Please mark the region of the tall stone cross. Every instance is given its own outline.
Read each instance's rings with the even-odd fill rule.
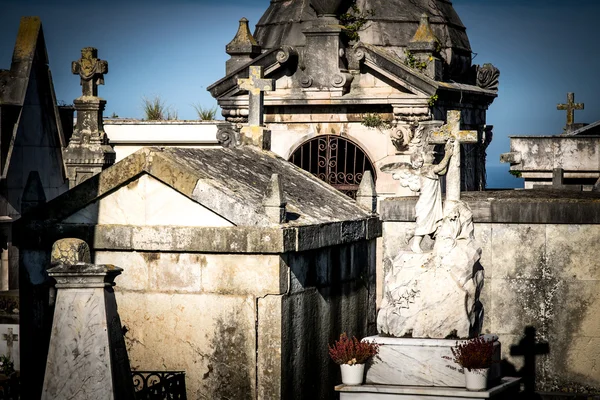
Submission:
[[[446,200],[456,201],[460,200],[461,182],[460,164],[461,158],[460,143],[478,143],[478,131],[460,131],[461,112],[457,110],[451,110],[447,112],[447,123],[441,127],[440,131],[433,131],[430,136],[429,143],[434,144],[445,144],[448,140],[453,139],[459,143],[455,148],[455,150],[450,160],[446,177]]]
[[[15,341],[18,341],[18,336],[17,334],[13,334],[13,328],[9,328],[7,329],[8,333],[2,335],[2,340],[4,340],[7,342],[8,354],[8,358],[12,358],[13,345]]]
[[[97,59],[97,49],[92,47],[86,47],[81,50],[81,59],[72,62],[72,73],[80,75],[80,83],[82,87],[82,96],[86,97],[98,95],[98,85],[104,85],[104,74],[108,73],[108,61]]]
[[[250,66],[248,79],[238,79],[238,84],[241,89],[248,90],[249,94],[249,113],[248,122],[250,126],[263,126],[263,120],[264,92],[275,90],[275,81],[272,79],[264,79],[263,74],[263,70],[261,66]]]
[[[567,131],[571,130],[574,123],[574,110],[584,110],[584,103],[575,103],[575,98],[574,93],[568,93],[567,98],[567,104],[557,104],[557,110],[562,110],[567,111],[567,125],[566,127]]]

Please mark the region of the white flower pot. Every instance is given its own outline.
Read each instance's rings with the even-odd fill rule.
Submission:
[[[489,371],[489,368],[479,369],[475,369],[469,370],[465,368],[464,370],[466,385],[466,389],[470,391],[483,391],[487,389],[487,383]]]
[[[353,365],[345,364],[340,365],[341,369],[342,379],[342,383],[346,385],[361,385],[363,382],[364,370],[365,364],[357,364]]]

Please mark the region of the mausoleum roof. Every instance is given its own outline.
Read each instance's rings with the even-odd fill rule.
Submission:
[[[452,5],[451,1],[445,0],[359,0],[355,3],[362,12],[371,10],[372,14],[365,15],[367,22],[360,32],[360,40],[365,43],[398,52],[405,48],[414,36],[423,13],[429,15],[432,29],[442,46],[442,55],[453,68],[460,69],[471,67],[471,49],[466,29]],[[302,32],[317,16],[315,11],[310,5],[310,0],[271,0],[270,6],[257,24],[254,36],[265,51],[285,45],[297,47],[302,47],[305,43],[305,37]]]
[[[103,196],[118,189],[143,174],[148,174],[226,219],[236,226],[269,226],[273,225],[265,215],[263,202],[273,174],[279,174],[287,207],[288,226],[320,224],[344,221],[353,221],[372,218],[371,214],[358,206],[356,202],[310,174],[272,153],[246,146],[234,149],[216,147],[204,148],[150,147],[140,150],[53,200],[24,219],[43,221],[49,224],[60,221]]]

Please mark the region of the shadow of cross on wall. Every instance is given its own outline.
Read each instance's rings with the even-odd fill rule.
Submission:
[[[541,355],[549,354],[550,351],[549,344],[545,342],[536,343],[536,329],[531,326],[525,327],[525,335],[520,341],[518,345],[511,346],[510,351],[511,356],[524,356],[524,365],[520,372],[524,385],[524,398],[531,398],[526,396],[532,396],[535,392],[536,366],[536,356]]]

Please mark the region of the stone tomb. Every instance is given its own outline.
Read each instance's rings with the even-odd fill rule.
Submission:
[[[327,358],[327,346],[342,332],[362,337],[375,332],[375,239],[382,233],[379,220],[348,197],[273,154],[250,146],[235,149],[221,148],[190,149],[176,148],[148,148],[138,151],[60,196],[20,221],[22,278],[45,275],[51,243],[63,237],[81,238],[90,244],[93,263],[118,265],[124,269],[115,291],[132,369],[186,371],[187,398],[275,399],[332,398],[340,369]],[[22,337],[24,383],[33,399],[41,388],[40,359],[45,363],[51,308],[47,308],[49,279],[40,283],[29,281],[22,302],[21,327],[31,334]]]

